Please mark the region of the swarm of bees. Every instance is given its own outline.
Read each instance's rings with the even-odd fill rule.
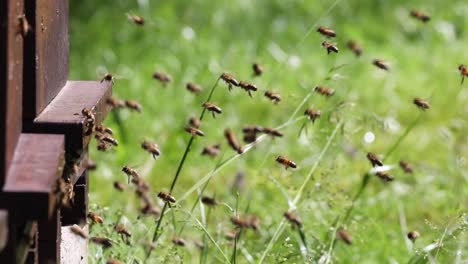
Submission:
[[[83,108],[81,114],[82,112],[82,116],[85,117],[84,124],[85,133],[86,135],[90,135],[95,131],[95,127],[96,119],[95,114],[93,110],[87,108]]]
[[[239,84],[240,87],[246,91],[247,91],[248,95],[251,97],[252,97],[252,93],[250,92],[255,91],[257,91],[257,89],[256,85],[250,83],[245,81],[240,81]]]

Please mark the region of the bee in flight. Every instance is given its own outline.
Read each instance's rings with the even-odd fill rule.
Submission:
[[[331,29],[323,26],[321,26],[317,29],[317,33],[318,32],[323,35],[329,37],[336,37],[336,33]]]
[[[119,181],[115,181],[113,184],[114,188],[119,191],[124,191],[126,188],[125,184]]]
[[[106,248],[108,248],[112,246],[113,242],[111,239],[104,237],[94,237],[90,238],[90,242],[91,241]]]
[[[211,112],[214,119],[216,117],[215,114],[220,114],[222,113],[222,109],[218,106],[214,104],[209,102],[204,102],[202,106],[203,107],[207,110]]]
[[[468,66],[462,64],[460,65],[459,65],[458,69],[460,72],[460,73],[462,76],[461,84],[463,84],[465,76],[466,77],[468,77]]]
[[[372,63],[374,63],[372,64],[380,69],[387,71],[391,70],[390,69],[389,65],[383,60],[379,59],[374,59]]]
[[[255,91],[257,91],[257,89],[256,85],[243,81],[241,81],[240,83],[239,81],[239,86],[243,89],[248,92],[249,96],[252,97],[252,93],[250,92]]]
[[[91,212],[90,211],[87,215],[88,218],[94,223],[103,223],[104,219],[100,216],[95,213]]]
[[[203,90],[201,86],[191,82],[190,82],[186,84],[186,89],[191,92],[195,94],[198,94],[202,92]]]
[[[313,108],[309,108],[305,110],[304,115],[305,115],[314,123],[316,119],[318,119],[321,115],[321,111]]]
[[[283,133],[276,129],[272,128],[262,128],[261,131],[262,132],[266,134],[271,136],[272,137],[283,137]]]
[[[276,104],[281,101],[281,97],[279,93],[277,93],[270,91],[266,91],[264,94],[264,96],[271,100],[274,104]]]
[[[212,144],[214,145],[210,145],[203,148],[201,155],[207,155],[211,157],[216,157],[220,152],[220,144]]]
[[[337,46],[336,46],[333,44],[327,41],[323,41],[322,43],[322,47],[323,47],[327,50],[327,54],[331,54],[329,53],[332,52],[338,53],[339,50],[338,50]]]
[[[125,106],[130,109],[136,111],[140,113],[142,108],[143,107],[139,104],[140,103],[134,100],[125,100]]]
[[[413,169],[412,165],[405,161],[401,160],[399,163],[399,165],[403,170],[405,173],[409,173],[409,174],[413,173]]]
[[[125,229],[125,226],[121,224],[118,224],[114,226],[114,230],[123,237],[127,238],[126,239],[130,238],[132,234],[131,233],[126,227]]]
[[[199,129],[196,128],[191,126],[186,126],[185,129],[185,131],[189,133],[193,136],[204,136],[204,132]]]
[[[410,16],[425,23],[431,20],[429,15],[417,10],[411,10],[410,12]]]
[[[201,124],[201,120],[196,117],[192,116],[193,117],[190,117],[189,121],[189,125],[195,128],[199,128]]]
[[[145,24],[145,19],[142,17],[137,15],[133,15],[127,14],[128,19],[137,25],[141,25],[140,26]]]
[[[393,176],[392,176],[388,173],[386,172],[380,171],[376,173],[376,176],[380,178],[380,179],[384,181],[389,182],[394,180]]]
[[[102,125],[99,125],[95,127],[95,131],[100,133],[105,134],[113,135],[114,133],[112,129],[101,124]]]
[[[329,97],[333,96],[335,92],[333,89],[322,86],[316,86],[314,89],[314,91],[324,96]]]
[[[137,171],[130,167],[126,166],[125,165],[122,169],[122,170],[128,177],[128,182],[130,182],[130,179],[139,179],[140,177],[140,176]]]
[[[142,149],[143,149],[151,154],[153,154],[152,155],[154,159],[158,156],[160,156],[161,152],[159,147],[157,144],[144,140],[141,145]]]
[[[344,242],[349,245],[351,245],[353,243],[353,239],[349,232],[343,228],[339,228],[337,231],[337,237]]]
[[[295,162],[287,158],[282,156],[278,156],[276,159],[277,162],[281,164],[286,168],[284,169],[293,168],[297,168],[297,166]]]
[[[178,246],[185,246],[186,244],[185,240],[179,237],[174,237],[172,240],[173,243]]]
[[[116,78],[112,75],[114,74],[108,73],[106,73],[101,80],[101,83],[105,81],[108,82],[112,82],[113,85],[114,83],[114,79]]]
[[[159,81],[165,86],[170,82],[171,82],[172,78],[171,76],[165,73],[160,72],[156,72],[154,73],[153,74],[153,78]]]
[[[414,104],[418,107],[423,110],[429,109],[430,107],[430,106],[429,102],[420,98],[414,98],[413,101]]]
[[[228,143],[238,154],[242,154],[243,153],[243,149],[239,142],[232,131],[233,130],[227,129],[226,128],[224,135],[225,133],[225,138],[227,139]]]
[[[420,237],[420,233],[417,231],[411,231],[407,233],[407,235],[408,239],[409,239],[413,242],[415,242],[416,239]]]
[[[230,91],[232,90],[232,86],[234,86],[238,87],[240,85],[239,81],[236,80],[233,75],[232,75],[228,73],[224,73],[219,77],[228,84],[228,90]]]
[[[354,41],[350,40],[352,41],[348,41],[347,46],[348,48],[352,50],[357,57],[361,56],[362,54],[362,50],[361,46]]]
[[[218,203],[214,197],[203,196],[201,199],[201,202],[206,205],[211,206],[216,206]]]
[[[380,160],[376,154],[370,152],[367,154],[367,158],[370,162],[373,168],[374,167],[379,166],[383,166],[383,162]]]
[[[164,192],[159,192],[158,195],[159,198],[165,202],[169,204],[172,203],[176,203],[176,199],[170,194],[172,193]]]
[[[116,109],[125,107],[125,101],[123,100],[118,99],[114,97],[109,97],[106,102],[112,109]]]
[[[284,213],[284,217],[290,222],[293,228],[297,227],[300,228],[302,227],[302,222],[298,215],[294,212],[292,211],[288,211]]]
[[[254,76],[261,76],[263,72],[264,71],[262,66],[260,64],[256,63],[255,62],[252,66],[253,72],[254,72]]]

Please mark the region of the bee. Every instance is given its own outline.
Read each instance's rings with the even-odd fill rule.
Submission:
[[[333,89],[327,87],[321,86],[316,86],[314,89],[314,91],[324,96],[329,97],[333,96],[335,92]]]
[[[105,134],[97,133],[95,136],[98,141],[103,142],[110,144],[114,146],[118,146],[118,141],[110,135],[109,134]]]
[[[111,247],[113,243],[111,239],[104,237],[94,237],[90,238],[90,242],[91,241],[106,248],[107,248]]]
[[[321,26],[317,29],[317,33],[318,32],[323,35],[329,37],[336,37],[336,33],[331,29],[326,27]]]
[[[386,172],[380,171],[376,173],[376,177],[377,176],[382,180],[388,182],[392,181],[394,180],[393,176],[392,176]]]
[[[23,38],[27,36],[29,32],[33,31],[32,30],[32,28],[26,18],[24,14],[17,17],[18,22],[19,32]]]
[[[87,237],[88,239],[88,234],[78,225],[75,224],[71,226],[70,229],[73,233],[81,237],[86,239]]]
[[[111,145],[106,143],[107,142],[99,142],[97,146],[97,150],[99,151],[103,151],[104,152],[110,149],[111,147]]]
[[[222,109],[218,106],[214,104],[209,102],[206,102],[202,104],[202,108],[203,107],[207,110],[211,112],[214,119],[216,117],[215,114],[220,114],[222,113]]]
[[[212,144],[214,145],[210,145],[203,148],[201,155],[207,155],[211,157],[216,157],[220,152],[220,144]]]
[[[232,86],[234,86],[238,87],[240,85],[239,83],[231,74],[227,73],[224,73],[219,77],[228,84],[228,90],[230,91],[232,90]]]
[[[255,91],[257,91],[257,89],[256,85],[243,81],[242,80],[239,84],[239,86],[243,89],[248,92],[249,96],[252,97],[252,93],[250,92]]]
[[[421,21],[425,23],[429,21],[430,20],[430,16],[420,11],[416,10],[411,10],[410,12],[410,16]]]
[[[189,133],[193,136],[197,135],[200,136],[204,136],[204,132],[196,128],[191,126],[187,126],[186,128],[185,126],[185,131]]]
[[[418,107],[423,110],[429,109],[430,107],[430,105],[428,101],[418,98],[414,98],[413,101],[414,104]]]
[[[268,98],[275,104],[279,103],[281,101],[281,97],[279,93],[277,93],[270,91],[266,91],[264,94],[264,96]]]
[[[468,77],[468,67],[466,65],[460,64],[462,65],[459,65],[458,69],[460,72],[460,73],[462,76],[461,84],[463,84],[465,76],[466,77]]]
[[[186,84],[186,89],[191,92],[197,94],[201,93],[203,90],[200,86],[194,83],[189,82],[189,83]]]
[[[118,99],[114,97],[111,97],[107,99],[106,103],[114,109],[116,109],[125,107],[125,101],[123,100]]]
[[[286,167],[285,168],[285,169],[292,168],[297,168],[297,166],[295,162],[291,160],[290,160],[287,158],[282,156],[278,156],[276,159],[276,161]]]
[[[100,216],[92,212],[89,212],[87,215],[88,218],[94,223],[103,223],[104,219]]]
[[[348,41],[347,46],[348,48],[352,50],[357,57],[361,56],[362,54],[362,49],[356,42],[351,40],[352,41]]]
[[[260,228],[260,219],[259,217],[255,215],[252,215],[248,217],[249,227],[253,229],[254,231],[258,231]]]
[[[233,231],[229,231],[225,233],[225,237],[226,239],[231,241],[238,237],[240,233],[240,231],[238,230],[231,230]]]
[[[144,207],[139,210],[145,215],[150,215],[159,216],[161,213],[161,209],[158,207],[149,202],[147,202]]]
[[[152,154],[153,157],[155,160],[156,156],[160,156],[161,152],[159,146],[156,144],[145,140],[145,141],[142,142],[141,146],[143,149],[151,154]]]
[[[165,192],[159,192],[158,195],[159,198],[165,202],[170,204],[171,203],[176,203],[176,199],[169,193]]]
[[[232,217],[231,218],[231,222],[238,228],[246,228],[250,227],[250,223],[248,219],[244,218],[242,218],[239,216],[234,216]]]
[[[156,72],[154,73],[153,74],[153,78],[159,81],[165,86],[172,80],[172,77],[170,75],[160,72]]]
[[[327,54],[331,54],[329,53],[332,52],[338,53],[339,50],[338,49],[335,45],[329,42],[325,41],[322,42],[322,47],[323,47],[327,50]]]
[[[379,166],[383,166],[383,162],[380,160],[376,154],[370,152],[368,153],[367,154],[367,158],[370,162],[373,168],[374,167]]]
[[[416,239],[420,237],[420,233],[417,231],[411,231],[407,233],[407,235],[408,239],[409,239],[413,242],[415,242]]]
[[[86,170],[91,171],[96,170],[97,166],[95,162],[93,160],[89,159],[87,159],[86,164]]]
[[[288,211],[284,213],[284,217],[290,222],[294,229],[294,227],[302,228],[302,222],[298,215],[295,213],[291,211]]]
[[[95,130],[95,125],[96,121],[95,114],[93,110],[88,108],[83,108],[81,113],[83,117],[85,117],[84,125],[85,129],[85,134],[89,135],[93,133]]]
[[[403,170],[404,172],[409,174],[413,173],[413,169],[412,165],[405,161],[401,160],[399,163],[399,165]]]
[[[125,106],[130,109],[138,112],[141,112],[142,108],[143,107],[139,104],[140,103],[134,100],[125,100],[124,103],[125,101]]]
[[[263,72],[263,68],[260,64],[256,63],[253,63],[252,67],[254,74],[254,76],[261,76]]]
[[[185,240],[179,237],[173,237],[172,241],[175,245],[180,246],[185,246],[186,244]]]
[[[201,202],[206,205],[211,206],[216,206],[218,203],[214,197],[203,196],[201,199]]]
[[[201,124],[201,120],[196,117],[192,117],[194,116],[190,117],[189,121],[189,125],[195,128],[199,128]]]
[[[137,171],[130,167],[126,166],[125,165],[122,169],[122,170],[128,177],[128,181],[129,183],[131,178],[134,179],[139,179],[140,177],[140,176]]]
[[[124,191],[126,189],[126,185],[123,183],[119,181],[114,181],[113,185],[116,190],[120,191]]]
[[[145,19],[143,17],[136,15],[131,15],[127,14],[128,19],[137,25],[144,25],[145,23]]]
[[[95,131],[97,131],[97,132],[106,134],[113,135],[114,133],[112,129],[101,124],[102,125],[98,125],[95,127]]]
[[[112,73],[106,73],[103,77],[100,82],[101,82],[101,83],[105,81],[108,82],[112,82],[113,85],[114,83],[115,78]]]
[[[114,230],[123,237],[130,238],[132,234],[131,233],[128,229],[126,229],[124,225],[120,224],[116,224],[118,225],[115,225]]]
[[[384,61],[380,59],[374,59],[372,62],[374,66],[375,66],[383,70],[388,71],[390,70],[390,68],[388,64]]]
[[[122,264],[124,263],[116,259],[111,258],[107,260],[106,264]]]
[[[273,137],[283,137],[283,133],[278,130],[277,130],[273,128],[262,128],[261,132],[262,132]]]
[[[263,128],[259,126],[255,126],[247,126],[243,128],[244,137],[243,138],[244,142],[249,143],[255,142],[257,139],[257,133],[262,132]]]
[[[260,126],[254,125],[250,126],[245,126],[242,130],[243,133],[258,133],[263,131],[265,129]]]
[[[321,115],[321,111],[313,108],[309,108],[305,110],[304,115],[305,115],[314,123],[316,119],[318,119]]]
[[[343,228],[339,228],[337,231],[337,235],[339,239],[340,239],[347,244],[350,245],[353,243],[353,239],[351,235],[350,235],[348,231],[347,231]]]
[[[227,139],[228,143],[238,154],[242,154],[243,152],[243,148],[239,143],[237,139],[231,129],[226,129],[224,134],[226,139]]]

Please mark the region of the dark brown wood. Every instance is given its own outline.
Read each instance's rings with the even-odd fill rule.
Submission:
[[[25,46],[24,87],[23,107],[25,120],[33,120],[52,100],[66,83],[68,79],[69,57],[69,40],[68,29],[69,7],[68,0],[30,0],[25,3],[26,16],[31,23],[34,33],[26,38]]]
[[[39,221],[38,226],[38,236],[39,258],[39,263],[60,263],[60,255],[61,233],[61,224],[60,217],[61,219],[61,214],[60,210],[56,210],[51,218],[47,219],[43,219]]]

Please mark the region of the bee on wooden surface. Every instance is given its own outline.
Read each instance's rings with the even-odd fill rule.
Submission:
[[[293,228],[296,227],[301,228],[302,226],[302,222],[298,215],[295,213],[291,211],[288,211],[284,213],[284,217],[290,222]]]
[[[383,60],[379,59],[374,59],[372,62],[372,64],[380,69],[387,71],[391,70],[390,69],[389,65]]]
[[[228,84],[228,90],[230,91],[232,90],[232,86],[234,86],[238,87],[240,85],[238,80],[235,79],[234,76],[228,73],[223,73],[220,78]]]
[[[95,127],[96,119],[95,114],[93,110],[88,108],[83,108],[81,113],[83,117],[85,117],[84,123],[85,133],[86,135],[90,135],[95,131]]]
[[[132,234],[131,233],[128,229],[126,229],[124,225],[120,224],[116,224],[118,225],[115,225],[114,230],[123,237],[127,238],[127,239],[131,237]]]
[[[411,231],[407,233],[407,235],[408,239],[409,239],[413,242],[415,242],[416,239],[420,237],[420,233],[417,231]]]
[[[458,69],[460,72],[460,73],[462,76],[461,84],[463,84],[465,76],[466,77],[468,77],[468,67],[466,65],[460,64],[462,65],[459,65]]]
[[[228,143],[231,147],[233,149],[239,154],[242,154],[243,152],[243,148],[239,143],[239,142],[232,131],[233,130],[227,129],[226,129],[224,134],[226,139],[227,139]]]
[[[27,36],[29,32],[33,31],[32,30],[32,28],[26,18],[24,14],[17,17],[18,22],[18,26],[19,30],[18,31],[21,35],[23,38]]]
[[[185,246],[186,244],[185,240],[179,237],[173,237],[172,241],[175,245],[180,246]]]
[[[85,165],[86,170],[91,171],[92,171],[96,170],[97,166],[97,164],[92,160],[88,158],[86,162],[86,167]]]
[[[322,47],[323,47],[327,50],[327,54],[331,54],[329,53],[332,52],[338,53],[339,49],[333,44],[327,41],[323,41],[322,43]]]
[[[133,100],[125,100],[124,103],[125,101],[125,106],[130,109],[138,112],[141,112],[142,108],[141,104],[137,101]]]
[[[430,106],[429,102],[420,98],[414,98],[413,101],[414,104],[419,108],[423,110],[429,109],[430,107]]]
[[[335,92],[333,89],[327,87],[321,86],[316,86],[314,89],[314,91],[324,96],[329,97],[333,96]]]
[[[274,104],[276,104],[280,102],[281,101],[281,97],[279,93],[277,93],[270,91],[266,91],[264,94],[264,96],[271,100]]]
[[[145,24],[145,19],[142,17],[137,15],[133,15],[127,14],[128,19],[137,25],[141,25],[140,26]]]
[[[239,81],[239,86],[243,89],[248,92],[249,96],[252,97],[252,93],[250,92],[255,91],[257,91],[257,89],[256,85],[249,83],[245,81],[241,81],[240,83]]]
[[[429,15],[417,10],[411,10],[410,12],[410,16],[425,23],[431,20]]]
[[[159,81],[165,86],[172,80],[171,76],[167,74],[160,72],[156,72],[154,73],[153,74],[153,78]]]
[[[388,182],[390,182],[394,180],[393,175],[392,177],[389,173],[381,171],[377,171],[379,172],[376,172],[376,176],[380,178],[382,180]]]
[[[297,168],[297,166],[295,162],[287,158],[282,156],[278,156],[276,159],[277,162],[281,164],[286,168],[284,169],[293,168]]]
[[[353,243],[353,239],[351,235],[350,235],[348,231],[343,228],[339,228],[337,231],[337,237],[344,242],[349,245],[351,245]]]
[[[214,119],[217,116],[215,116],[216,114],[220,114],[222,113],[222,109],[218,106],[214,104],[209,102],[206,102],[202,104],[202,108],[203,107],[207,110],[211,112]]]
[[[201,199],[201,202],[206,205],[211,206],[216,206],[218,203],[214,197],[203,196]]]
[[[91,241],[106,248],[108,248],[112,246],[113,242],[111,239],[104,237],[94,237],[90,238],[90,242]]]
[[[186,84],[186,89],[191,92],[197,94],[201,93],[203,91],[202,87],[194,83],[189,82],[189,83]]]
[[[313,108],[309,108],[305,110],[304,115],[305,115],[314,123],[317,118],[321,117],[321,111]]]
[[[110,135],[109,134],[105,134],[97,133],[95,136],[97,140],[101,142],[105,142],[114,146],[118,146],[118,141]]]
[[[197,135],[198,136],[204,136],[204,132],[196,128],[191,126],[187,126],[186,128],[185,126],[185,131],[189,133],[193,136]]]
[[[254,74],[254,76],[261,76],[263,72],[263,68],[260,64],[256,63],[253,63],[252,67]]]
[[[88,239],[88,234],[78,225],[75,224],[71,226],[70,229],[73,233],[81,237],[86,239],[87,237]]]
[[[128,177],[128,181],[129,183],[131,178],[135,179],[139,179],[140,177],[140,176],[137,171],[130,167],[126,166],[125,165],[122,169],[122,170]]]
[[[145,140],[145,141],[142,142],[141,146],[143,149],[151,154],[153,154],[152,155],[154,159],[158,156],[160,156],[161,152],[159,146],[156,144]]]
[[[116,190],[120,191],[124,191],[126,189],[126,185],[123,183],[119,181],[114,181],[113,185]]]
[[[362,54],[362,50],[361,46],[354,41],[350,40],[352,41],[348,41],[347,46],[348,48],[352,50],[357,57],[361,56]]]
[[[106,264],[125,264],[119,260],[112,258],[111,258],[107,260]]]
[[[92,212],[89,212],[87,215],[88,218],[94,223],[103,223],[104,219],[100,216]]]
[[[159,198],[165,202],[169,204],[172,203],[176,203],[176,199],[169,193],[165,192],[159,192],[158,195]]]
[[[404,172],[409,174],[413,173],[413,169],[412,165],[405,161],[401,160],[399,163],[399,165],[403,170]]]
[[[112,82],[113,85],[114,83],[115,78],[112,73],[108,73],[104,74],[104,75],[100,82],[101,82],[101,83],[105,81],[108,82]]]
[[[101,124],[102,125],[98,125],[95,127],[95,131],[101,133],[106,134],[113,135],[114,133],[112,129]]]
[[[318,32],[323,35],[329,37],[336,37],[336,33],[331,29],[323,26],[321,26],[317,29],[317,33]]]
[[[106,103],[114,109],[116,109],[125,107],[125,101],[123,100],[118,99],[114,97],[111,97],[106,100]]]
[[[367,158],[370,162],[373,168],[374,167],[379,166],[383,166],[383,162],[380,160],[376,154],[370,152],[368,153],[367,154]]]
[[[283,137],[283,133],[278,130],[277,130],[273,128],[262,128],[261,132],[262,132],[266,134],[271,136],[272,137]]]
[[[220,154],[220,149],[221,145],[219,144],[212,144],[214,145],[210,145],[203,148],[201,155],[207,155],[211,157],[215,157]]]
[[[190,126],[194,127],[195,128],[199,128],[201,124],[201,120],[196,117],[192,116],[191,118],[190,116],[189,122],[188,122]]]

